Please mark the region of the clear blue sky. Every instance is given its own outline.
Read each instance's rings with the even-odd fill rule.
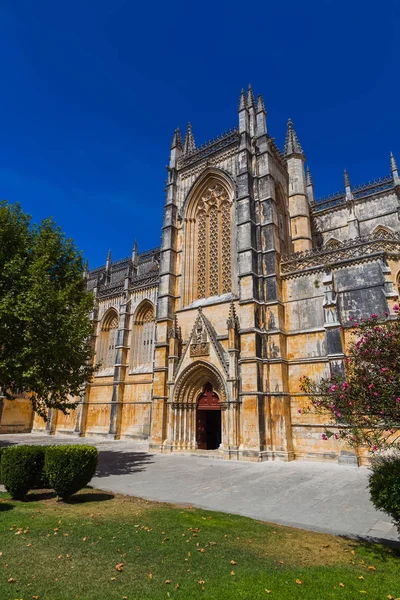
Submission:
[[[50,214],[96,267],[104,261],[109,247],[114,260],[129,255],[135,237],[141,251],[160,244],[165,177],[173,129],[192,121],[196,143],[202,143],[237,124],[237,108],[240,89],[252,83],[255,94],[263,94],[268,113],[268,130],[282,149],[287,119],[291,117],[312,171],[317,197],[343,188],[343,168],[347,168],[353,185],[388,174],[390,149],[400,158],[398,25],[400,21],[400,4],[395,0],[377,3],[370,0],[271,1],[139,2],[132,0],[72,0],[63,3],[46,0],[1,0],[0,9],[1,88],[0,99],[0,197],[19,202],[37,221]]]

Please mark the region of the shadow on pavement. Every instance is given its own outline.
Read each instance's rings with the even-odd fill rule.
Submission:
[[[11,442],[7,440],[1,440],[1,436],[0,439],[0,448],[5,448],[9,446],[16,445],[19,443],[17,442]]]
[[[102,450],[99,453],[98,465],[96,473],[96,477],[106,477],[112,475],[124,475],[145,470],[146,466],[152,463],[152,455],[145,452],[126,452]]]

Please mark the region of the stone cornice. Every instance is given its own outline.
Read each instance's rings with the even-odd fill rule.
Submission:
[[[281,272],[282,276],[293,275],[315,269],[321,270],[340,265],[340,263],[347,262],[353,263],[368,259],[380,257],[378,255],[400,255],[400,233],[378,231],[369,236],[356,238],[333,244],[328,244],[324,246],[282,257],[281,266]]]

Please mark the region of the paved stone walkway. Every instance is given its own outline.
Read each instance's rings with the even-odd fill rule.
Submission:
[[[87,443],[95,445],[100,451],[98,471],[91,483],[94,487],[108,491],[136,496],[152,500],[192,505],[208,509],[238,514],[265,521],[317,531],[363,538],[372,538],[391,541],[398,540],[397,531],[385,514],[375,510],[370,501],[367,488],[368,470],[325,463],[293,461],[288,463],[274,462],[256,463],[228,461],[192,455],[164,455],[148,453],[146,444],[129,441],[110,441],[103,438],[74,438],[67,436],[44,436],[35,434],[21,435],[0,435],[0,446],[15,443],[36,443],[40,444],[69,443]]]

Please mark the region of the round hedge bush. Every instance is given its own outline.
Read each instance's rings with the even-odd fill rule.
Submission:
[[[45,465],[44,470],[50,486],[61,499],[67,500],[75,493],[87,485],[95,474],[98,458],[98,453],[97,449],[91,446],[81,445],[66,445],[64,446],[53,446],[47,447],[45,455]]]
[[[371,466],[371,472],[369,478],[369,487],[372,502],[376,508],[382,510],[391,516],[400,534],[400,454],[394,454],[374,459]]]
[[[20,500],[24,499],[29,490],[33,488],[41,478],[44,465],[45,448],[41,446],[27,445],[19,445],[5,448],[2,453],[1,460],[1,480],[6,489],[14,499]]]

